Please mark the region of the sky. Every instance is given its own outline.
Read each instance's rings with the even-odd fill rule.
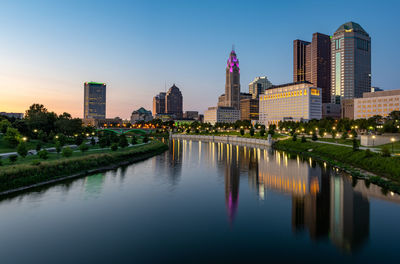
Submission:
[[[0,0],[0,112],[24,112],[33,103],[42,103],[50,110],[59,113],[67,112],[76,117],[83,117],[83,82],[88,81],[106,82],[107,86],[107,118],[117,117],[129,118],[132,111],[142,106],[152,111],[152,97],[175,84],[183,91],[184,110],[194,110],[203,113],[208,107],[217,105],[218,96],[224,92],[226,63],[233,44],[240,62],[242,92],[248,92],[248,83],[258,76],[266,76],[274,84],[291,83],[293,76],[293,39],[301,39],[310,41],[314,32],[332,35],[341,24],[350,21],[358,22],[371,36],[372,64],[372,85],[388,90],[400,88],[397,80],[400,68],[400,51],[399,17],[400,1],[340,1],[289,1],[285,0],[275,1],[176,0],[154,1],[150,0],[136,1],[69,0],[41,1]]]

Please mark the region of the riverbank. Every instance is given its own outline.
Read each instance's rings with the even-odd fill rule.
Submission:
[[[63,158],[57,160],[47,161],[43,161],[36,165],[32,164],[21,164],[0,168],[0,195],[36,187],[43,185],[52,183],[66,179],[74,178],[111,169],[148,158],[161,153],[168,149],[167,145],[158,141],[154,141],[148,144],[131,149],[124,149],[113,152],[93,154],[79,157]]]
[[[213,135],[200,135],[178,134],[173,134],[172,137],[174,139],[193,140],[204,141],[213,142],[217,142],[231,144],[249,144],[259,146],[271,146],[272,142],[272,140],[269,141],[265,139],[250,138],[244,137],[224,135],[217,136]]]
[[[302,143],[299,139],[296,141],[289,139],[280,141],[274,143],[273,148],[279,150],[302,155],[326,162],[351,174],[352,176],[365,179],[384,188],[385,189],[400,193],[400,157],[384,157],[380,154],[361,150],[355,151],[351,148],[347,147],[328,144],[317,143],[309,141]]]

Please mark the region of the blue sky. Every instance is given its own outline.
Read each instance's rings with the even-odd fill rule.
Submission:
[[[184,109],[203,111],[208,107],[216,104],[218,96],[224,92],[225,70],[226,61],[233,43],[240,61],[242,91],[248,91],[248,83],[257,76],[266,75],[275,85],[292,81],[292,44],[294,39],[311,40],[312,33],[319,32],[331,35],[342,24],[349,21],[357,21],[372,37],[372,84],[387,89],[400,89],[397,83],[400,66],[398,18],[399,1],[213,1],[209,0],[197,1],[60,1],[2,1],[0,4],[0,111],[23,111],[34,102],[43,103],[50,109],[60,113],[65,111],[81,118],[83,110],[83,81],[107,82],[107,116],[128,118],[131,112],[141,106],[151,109],[153,96],[174,83],[182,90],[184,97]]]

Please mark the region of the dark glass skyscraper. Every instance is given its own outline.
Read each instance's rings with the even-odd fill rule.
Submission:
[[[88,82],[84,82],[84,119],[106,119],[106,83]]]
[[[183,97],[181,92],[178,87],[173,84],[173,85],[168,91],[165,98],[165,113],[175,115],[178,119],[183,117]]]

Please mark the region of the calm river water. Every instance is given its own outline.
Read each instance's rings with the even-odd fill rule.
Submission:
[[[104,173],[73,180],[7,197],[2,197],[0,203],[0,263],[230,263],[266,263],[287,262],[306,263],[361,262],[398,263],[400,252],[400,197],[376,186],[335,172],[324,164],[320,165],[309,159],[304,159],[271,150],[215,143],[175,140],[168,152],[139,163]]]

